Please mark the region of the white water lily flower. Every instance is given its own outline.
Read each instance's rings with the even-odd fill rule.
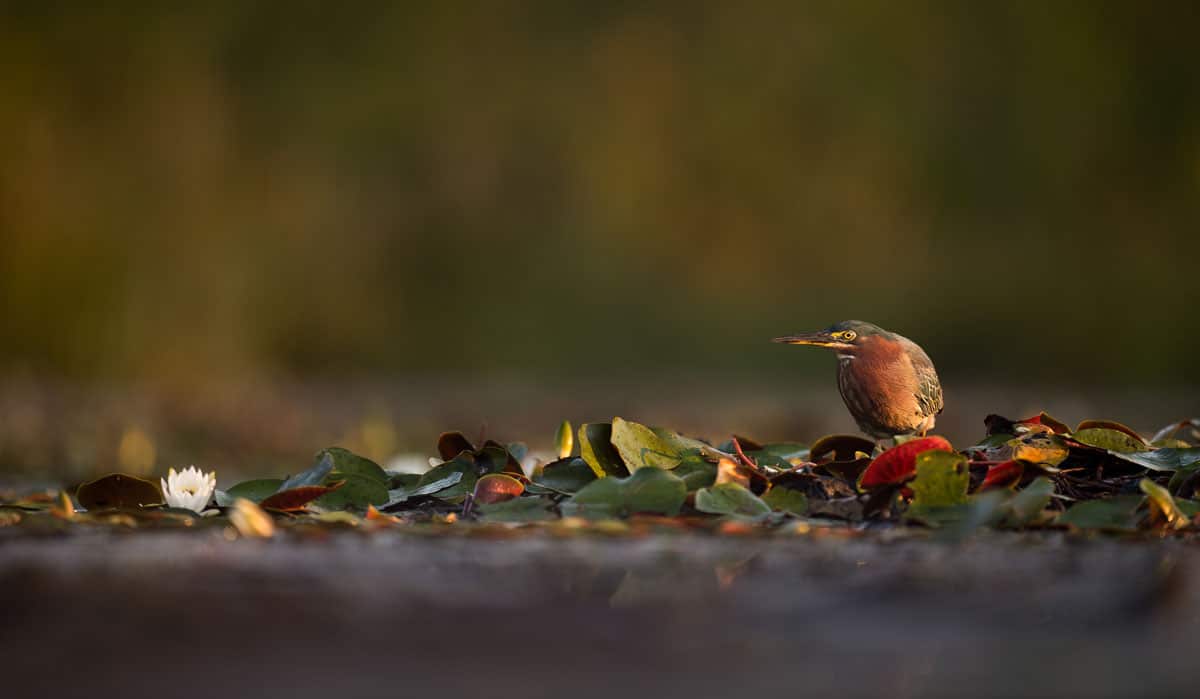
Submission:
[[[161,479],[162,490],[167,505],[171,507],[186,509],[199,513],[207,506],[211,499],[216,485],[216,472],[206,474],[194,466],[190,466],[178,473],[173,467],[169,471],[167,479]]]

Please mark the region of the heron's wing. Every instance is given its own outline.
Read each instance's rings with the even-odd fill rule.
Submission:
[[[936,415],[942,412],[944,405],[941,385],[931,360],[922,351],[912,358],[917,380],[916,398],[922,411],[926,415]]]

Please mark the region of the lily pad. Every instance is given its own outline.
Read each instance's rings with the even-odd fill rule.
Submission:
[[[596,518],[627,516],[636,513],[645,513],[675,516],[679,511],[686,497],[687,491],[684,481],[667,470],[655,468],[642,468],[627,478],[613,477],[600,478],[587,486],[560,505],[562,513],[567,516],[580,516]]]
[[[570,421],[564,420],[560,425],[556,434],[555,443],[557,452],[560,459],[565,459],[571,455],[574,449],[574,431]]]
[[[439,437],[437,444],[437,448],[439,455],[443,460],[448,461],[452,460],[464,451],[469,452],[475,451],[472,443],[460,432],[453,431],[442,433]]]
[[[490,473],[479,478],[476,482],[473,494],[476,503],[483,505],[500,503],[518,497],[525,491],[524,483],[509,475],[501,473]]]
[[[1057,523],[1081,529],[1094,529],[1120,531],[1130,531],[1136,528],[1134,519],[1136,511],[1145,498],[1138,495],[1118,495],[1111,498],[1079,502],[1058,516]]]
[[[627,421],[619,417],[615,417],[611,425],[611,442],[618,452],[631,473],[639,469],[649,467],[667,469],[672,469],[679,465],[681,457],[677,451],[649,428],[636,422]]]
[[[1054,491],[1054,483],[1045,477],[1038,477],[1028,485],[1013,496],[1007,504],[1008,514],[1005,522],[1012,526],[1024,526],[1038,520],[1045,509],[1049,504]]]
[[[1200,468],[1200,447],[1178,448],[1165,447],[1149,451],[1130,453],[1114,453],[1113,456],[1154,471],[1185,471]]]
[[[799,516],[806,516],[808,509],[808,498],[803,492],[790,488],[773,486],[760,498],[773,510],[787,512]]]
[[[410,487],[390,490],[388,501],[383,510],[400,504],[414,497],[436,494],[455,486],[463,479],[464,475],[462,471],[449,470],[441,474],[436,478],[422,481]]]
[[[920,453],[916,459],[916,478],[910,482],[910,486],[914,494],[908,513],[912,517],[925,518],[937,515],[937,510],[956,507],[968,503],[967,491],[969,476],[966,457],[958,453],[939,450],[931,450]]]
[[[355,475],[364,477],[384,484],[385,488],[389,481],[389,476],[378,464],[367,458],[340,447],[331,447],[318,452],[315,459],[318,463],[327,455],[333,462],[333,470],[328,478],[339,480]]]
[[[280,512],[291,512],[303,510],[307,504],[326,494],[333,492],[343,486],[344,482],[339,481],[327,486],[301,486],[277,492],[266,498],[258,504],[264,510]]]
[[[344,510],[350,508],[364,510],[371,505],[381,506],[389,502],[389,492],[385,481],[380,481],[358,473],[342,474],[342,486],[337,489],[322,496],[315,503],[326,510]],[[339,473],[335,469],[334,476]]]
[[[245,498],[257,504],[271,495],[279,491],[283,483],[283,479],[257,479],[242,482],[235,485],[225,491],[225,497],[230,499],[224,502],[224,498],[218,495],[217,504],[223,507],[232,506],[232,501],[238,498]]]
[[[321,484],[332,471],[334,467],[333,455],[322,451],[317,457],[316,463],[307,470],[286,479],[280,486],[278,492],[281,492],[304,486],[316,486]]]
[[[581,457],[592,469],[598,478],[603,478],[607,476],[618,476],[627,474],[628,470],[618,451],[611,443],[612,433],[612,425],[608,423],[588,423],[580,426],[578,433]]]
[[[1129,453],[1143,451],[1148,448],[1144,441],[1123,431],[1102,427],[1091,427],[1083,429],[1071,434],[1071,438],[1083,444],[1118,453]]]
[[[558,519],[557,515],[550,509],[551,503],[542,497],[519,497],[505,501],[491,504],[480,504],[476,510],[482,520],[486,522],[519,523],[545,521]]]
[[[540,485],[556,492],[564,492],[570,494],[577,492],[596,479],[596,475],[588,464],[581,457],[568,457],[545,465],[540,474],[534,478],[534,485]]]
[[[732,482],[722,483],[697,491],[695,498],[695,506],[697,510],[711,514],[730,515],[739,515],[751,517],[764,517],[772,511],[772,507],[766,503],[740,484]]]
[[[821,463],[828,461],[853,461],[859,458],[859,454],[872,455],[876,445],[873,441],[856,435],[849,435],[835,434],[822,437],[813,443],[810,450],[809,457],[814,462]]]
[[[1037,433],[1018,438],[1008,442],[1013,449],[1012,458],[1027,462],[1031,464],[1055,468],[1066,459],[1070,452],[1066,443],[1056,435]]]
[[[163,498],[158,486],[150,481],[126,474],[114,473],[80,485],[76,492],[76,499],[80,505],[90,511],[118,508],[139,508],[159,505],[163,503]]]

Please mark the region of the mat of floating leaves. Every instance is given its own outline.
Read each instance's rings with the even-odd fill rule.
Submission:
[[[1200,532],[1200,501],[1195,500],[1200,459],[1200,419],[1182,420],[1147,438],[1119,422],[1088,420],[1073,428],[1043,413],[1020,421],[989,415],[984,437],[965,448],[935,436],[904,441],[888,450],[856,435],[831,435],[812,442],[761,443],[741,436],[717,444],[619,418],[574,428],[565,421],[556,433],[556,456],[537,460],[522,443],[490,440],[475,445],[458,431],[442,434],[428,472],[391,473],[368,459],[336,446],[319,451],[310,465],[287,478],[259,478],[221,487],[214,473],[190,467],[154,482],[126,474],[112,474],[64,491],[0,493],[0,525],[14,531],[70,530],[77,527],[220,527],[226,536],[263,538],[333,527],[449,534],[485,531],[626,534],[685,529],[733,535],[784,534],[885,529],[959,538],[981,528],[1052,529],[1120,535],[1193,536]]]

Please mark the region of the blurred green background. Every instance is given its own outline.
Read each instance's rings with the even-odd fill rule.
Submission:
[[[4,2],[0,15],[0,354],[7,462],[102,460],[99,447],[74,455],[60,440],[38,458],[18,456],[14,427],[32,402],[51,425],[55,412],[29,396],[49,390],[74,407],[80,391],[170,391],[183,404],[207,385],[228,420],[229,386],[322,382],[327,393],[345,394],[346,379],[448,401],[443,382],[485,382],[451,395],[462,403],[481,392],[511,413],[494,382],[559,387],[557,382],[679,377],[703,396],[706,376],[745,386],[804,380],[832,391],[832,360],[765,343],[768,337],[853,317],[875,321],[921,341],[950,383],[1047,382],[1068,391],[1153,392],[1200,384],[1194,249],[1200,225],[1200,104],[1194,3],[824,2],[356,2],[225,2],[190,9],[44,2]],[[393,425],[402,411],[381,390],[370,402]]]

